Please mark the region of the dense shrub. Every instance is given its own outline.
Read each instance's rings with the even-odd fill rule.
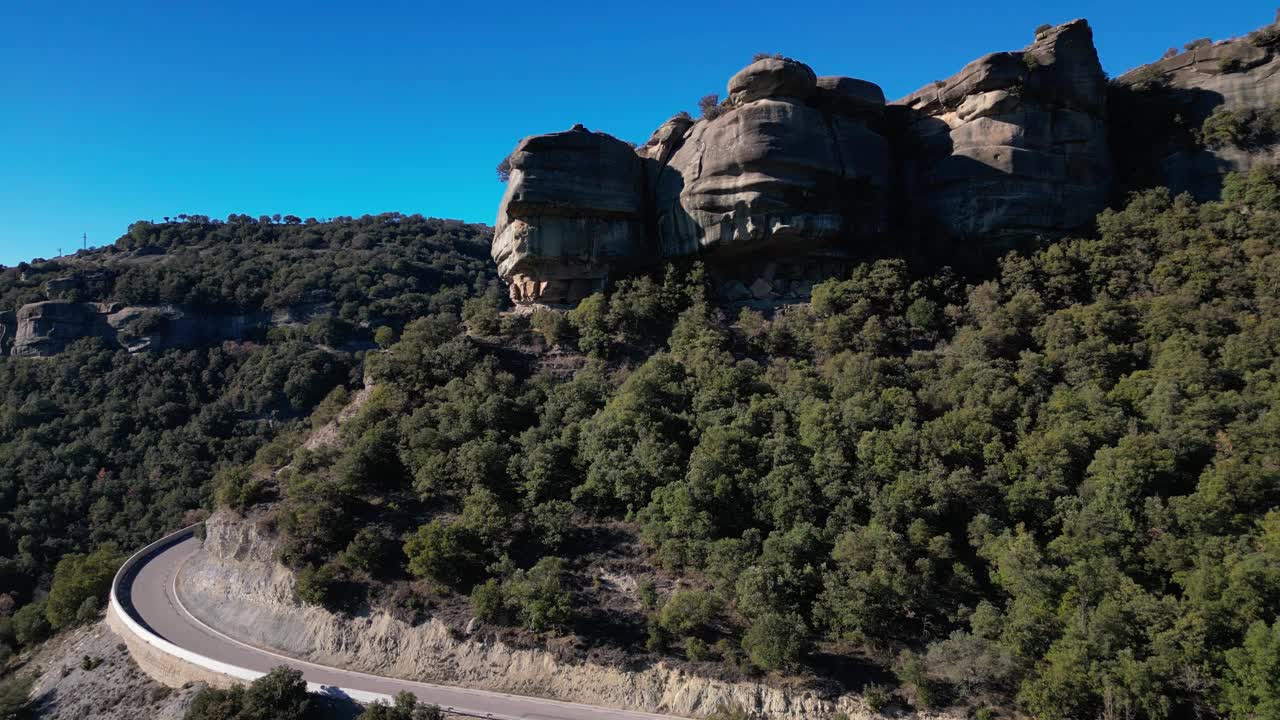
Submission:
[[[310,697],[300,671],[281,666],[276,668],[247,686],[237,685],[228,689],[204,688],[194,697],[184,719],[189,720],[320,720],[322,716],[317,702]]]
[[[868,261],[815,288],[810,306],[730,314],[706,301],[697,273],[615,284],[576,317],[586,345],[601,355],[574,371],[531,375],[467,336],[455,311],[417,320],[369,369],[379,388],[349,427],[343,451],[303,455],[279,508],[283,532],[315,563],[340,560],[361,526],[386,523],[393,537],[410,537],[400,568],[435,581],[412,586],[443,604],[469,589],[475,614],[488,622],[572,631],[585,642],[720,659],[728,671],[822,672],[842,662],[878,662],[903,699],[920,707],[962,702],[1049,718],[1115,716],[1161,718],[1211,711],[1242,718],[1269,713],[1272,642],[1280,593],[1280,439],[1280,282],[1280,174],[1262,168],[1225,180],[1223,201],[1201,204],[1154,189],[1098,216],[1096,232],[1004,257],[989,277],[964,279],[943,268],[901,260]],[[339,482],[344,455],[375,428],[403,468],[379,481]],[[660,610],[655,588],[576,587],[574,578],[613,562],[623,552],[626,573],[681,587]],[[17,405],[17,416],[40,416],[41,407]],[[721,599],[718,613],[701,612],[710,597]]]
[[[720,103],[719,94],[709,94],[698,100],[698,107],[702,118],[706,120],[714,120],[724,113],[724,109]]]

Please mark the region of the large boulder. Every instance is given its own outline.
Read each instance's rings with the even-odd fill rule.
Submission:
[[[647,255],[642,210],[644,195],[642,160],[630,145],[604,133],[593,133],[579,125],[568,131],[524,138],[510,156],[510,177],[498,213],[492,250],[500,275],[508,281],[512,298],[517,303],[574,303],[602,285],[612,267]]]
[[[729,99],[735,106],[766,98],[787,97],[802,101],[810,97],[816,89],[816,76],[813,70],[806,64],[786,58],[776,57],[767,57],[755,61],[735,74],[728,82]]]
[[[1106,127],[1106,80],[1093,46],[1091,29],[1082,19],[1039,32],[1034,43],[1022,51],[990,54],[969,64],[960,73],[895,102],[897,117],[908,126],[914,154],[908,186],[914,190],[911,200],[929,209],[945,228],[958,237],[981,236],[997,241],[1031,235],[1056,235],[1088,223],[1107,203],[1113,174]]]
[[[16,312],[16,330],[11,353],[16,356],[41,357],[50,356],[62,351],[75,341],[88,337],[112,338],[113,333],[105,321],[105,315],[110,307],[94,303],[83,303],[55,300],[24,305]]]
[[[787,97],[768,97],[734,107],[713,120],[698,122],[658,175],[654,192],[659,245],[664,256],[672,257],[695,254],[738,255],[757,252],[793,253],[882,230],[885,216],[884,196],[889,186],[890,162],[888,142],[858,117],[829,113]]]
[[[77,302],[58,300],[23,305],[16,313],[0,313],[0,347],[15,356],[46,357],[60,352],[79,339],[97,337],[110,346],[135,352],[198,347],[230,340],[235,341],[259,338],[273,325],[297,324],[274,319],[266,312],[232,315],[212,313],[176,306],[122,306],[116,303]],[[5,317],[14,320],[11,326]]]
[[[1258,115],[1274,114],[1280,103],[1280,26],[1271,26],[1237,39],[1201,46],[1125,73],[1117,78],[1113,92],[1112,132],[1124,184],[1129,189],[1163,185],[1175,193],[1189,192],[1199,200],[1219,198],[1223,178],[1227,173],[1247,171],[1256,166],[1280,162],[1280,144],[1270,141],[1202,133],[1206,121],[1215,113],[1228,115],[1228,124],[1258,122]]]

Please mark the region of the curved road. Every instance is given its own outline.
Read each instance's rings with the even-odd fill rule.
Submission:
[[[175,577],[183,562],[199,548],[199,541],[189,538],[146,560],[133,578],[130,593],[135,619],[159,636],[180,647],[212,659],[247,669],[266,672],[279,665],[287,665],[302,671],[307,682],[388,695],[410,690],[421,701],[466,714],[505,720],[667,720],[673,717],[449,686],[436,685],[383,677],[322,666],[268,652],[234,640],[207,626],[187,612],[175,594]]]

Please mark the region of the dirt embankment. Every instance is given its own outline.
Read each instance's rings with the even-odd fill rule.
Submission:
[[[758,682],[729,682],[695,676],[659,663],[636,672],[588,663],[565,663],[546,651],[512,648],[479,634],[463,637],[435,619],[413,626],[380,611],[356,616],[337,615],[316,607],[299,605],[293,598],[293,574],[273,559],[277,538],[258,525],[221,511],[209,520],[203,548],[192,557],[180,575],[179,591],[189,610],[205,622],[242,641],[313,662],[382,675],[689,717],[703,717],[722,703],[736,704],[774,719],[817,720],[841,711],[851,718],[875,718],[861,697],[851,694],[825,699],[812,692],[790,692]]]

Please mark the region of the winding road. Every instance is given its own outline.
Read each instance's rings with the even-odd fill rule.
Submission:
[[[213,660],[253,671],[266,672],[277,666],[286,665],[301,670],[307,682],[325,686],[340,695],[349,690],[392,696],[401,691],[413,692],[423,703],[432,703],[457,713],[501,720],[669,720],[673,717],[450,686],[445,686],[377,676],[315,664],[290,658],[239,642],[206,625],[186,611],[175,592],[176,576],[184,561],[199,548],[199,540],[188,538],[165,549],[142,561],[129,581],[127,591],[133,620],[170,643]]]

